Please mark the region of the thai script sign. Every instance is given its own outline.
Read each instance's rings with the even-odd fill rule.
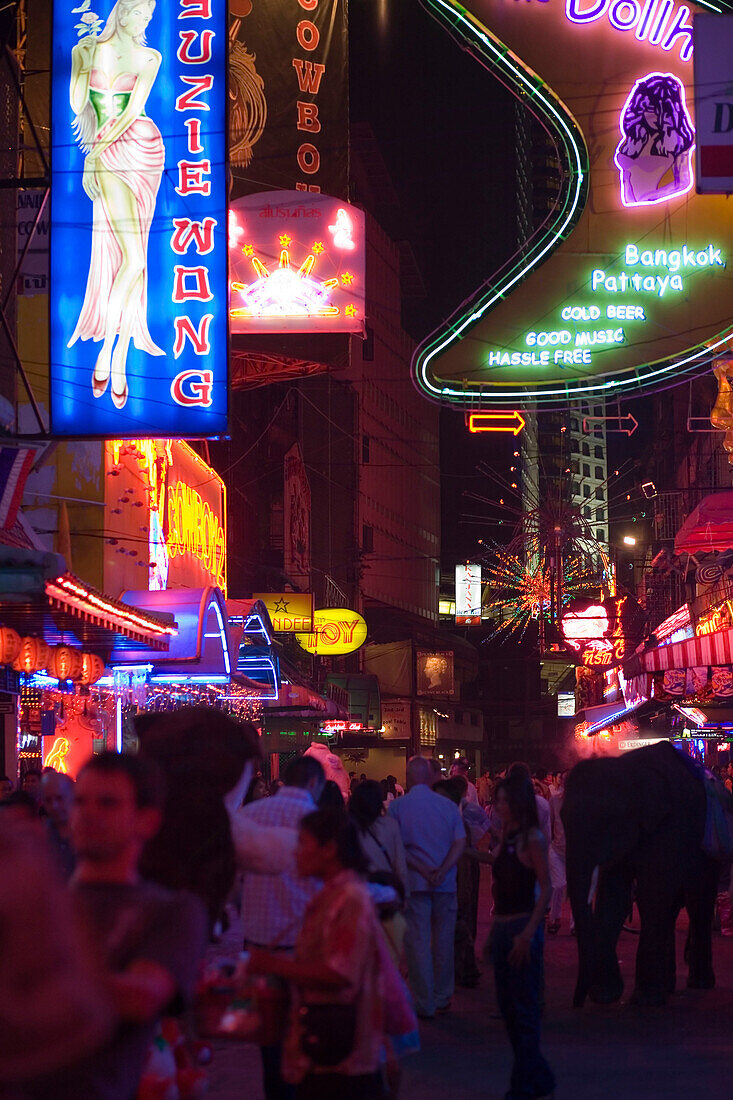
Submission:
[[[53,20],[51,244],[51,432],[66,436],[212,436],[225,432],[227,423],[226,63],[228,41],[225,0],[119,0],[111,7],[109,0],[56,0]]]

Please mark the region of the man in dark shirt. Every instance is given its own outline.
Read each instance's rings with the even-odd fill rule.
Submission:
[[[101,957],[120,1023],[110,1043],[72,1070],[40,1083],[33,1095],[63,1100],[131,1100],[135,1096],[146,1053],[161,1015],[179,1012],[191,995],[206,940],[206,914],[199,900],[183,892],[175,893],[139,878],[137,867],[144,844],[160,827],[163,792],[158,773],[150,764],[135,757],[106,753],[93,757],[79,775],[71,817],[72,840],[77,856],[77,867],[71,883],[72,896],[81,921]]]
[[[44,824],[50,846],[52,858],[64,878],[69,880],[74,870],[76,861],[71,842],[70,817],[74,794],[74,783],[70,776],[49,769],[43,773],[41,781],[41,804],[46,814]]]

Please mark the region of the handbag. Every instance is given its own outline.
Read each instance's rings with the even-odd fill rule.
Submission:
[[[198,1032],[202,1037],[238,1039],[264,1046],[275,1045],[282,1041],[286,1028],[289,1003],[289,988],[287,982],[272,976],[248,976],[243,968],[219,959],[203,976],[198,983],[193,1007]]]
[[[355,1045],[357,1022],[357,1003],[337,1004],[302,1004],[299,1010],[301,1029],[301,1048],[310,1061],[317,1066],[332,1067],[340,1064],[348,1057]]]
[[[384,1028],[386,1035],[392,1037],[405,1036],[417,1031],[418,1025],[417,1019],[407,987],[395,963],[386,938],[380,927],[377,933],[377,952],[381,981],[384,1010]]]

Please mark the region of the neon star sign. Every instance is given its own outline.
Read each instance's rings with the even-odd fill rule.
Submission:
[[[480,65],[495,68],[548,133],[556,150],[560,191],[537,231],[524,243],[520,255],[488,279],[417,350],[412,365],[417,386],[431,399],[475,408],[477,403],[515,408],[522,400],[553,404],[657,388],[699,371],[732,340],[727,270],[733,251],[733,229],[723,196],[696,193],[694,155],[697,142],[692,89],[692,18],[698,11],[730,11],[733,3],[703,0],[687,5],[671,0],[557,0],[527,3],[491,0],[420,0],[423,5]],[[533,195],[518,196],[531,205]]]
[[[233,333],[300,332],[364,332],[365,316],[364,213],[340,200],[318,193],[296,192],[268,192],[236,200],[231,206],[229,227],[230,287],[230,328]]]

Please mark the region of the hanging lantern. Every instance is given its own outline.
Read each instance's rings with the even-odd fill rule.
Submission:
[[[102,658],[94,654],[84,652],[82,655],[82,671],[80,681],[82,685],[91,685],[97,682],[105,672],[105,663]]]
[[[22,638],[16,631],[11,628],[2,626],[0,629],[0,664],[12,664],[18,657],[21,651],[22,645]]]
[[[83,667],[82,652],[69,646],[52,646],[47,667],[48,674],[60,680],[76,680],[81,676]]]
[[[22,638],[20,651],[13,664],[13,668],[17,671],[29,674],[46,668],[49,660],[50,648],[41,638],[28,636]]]

